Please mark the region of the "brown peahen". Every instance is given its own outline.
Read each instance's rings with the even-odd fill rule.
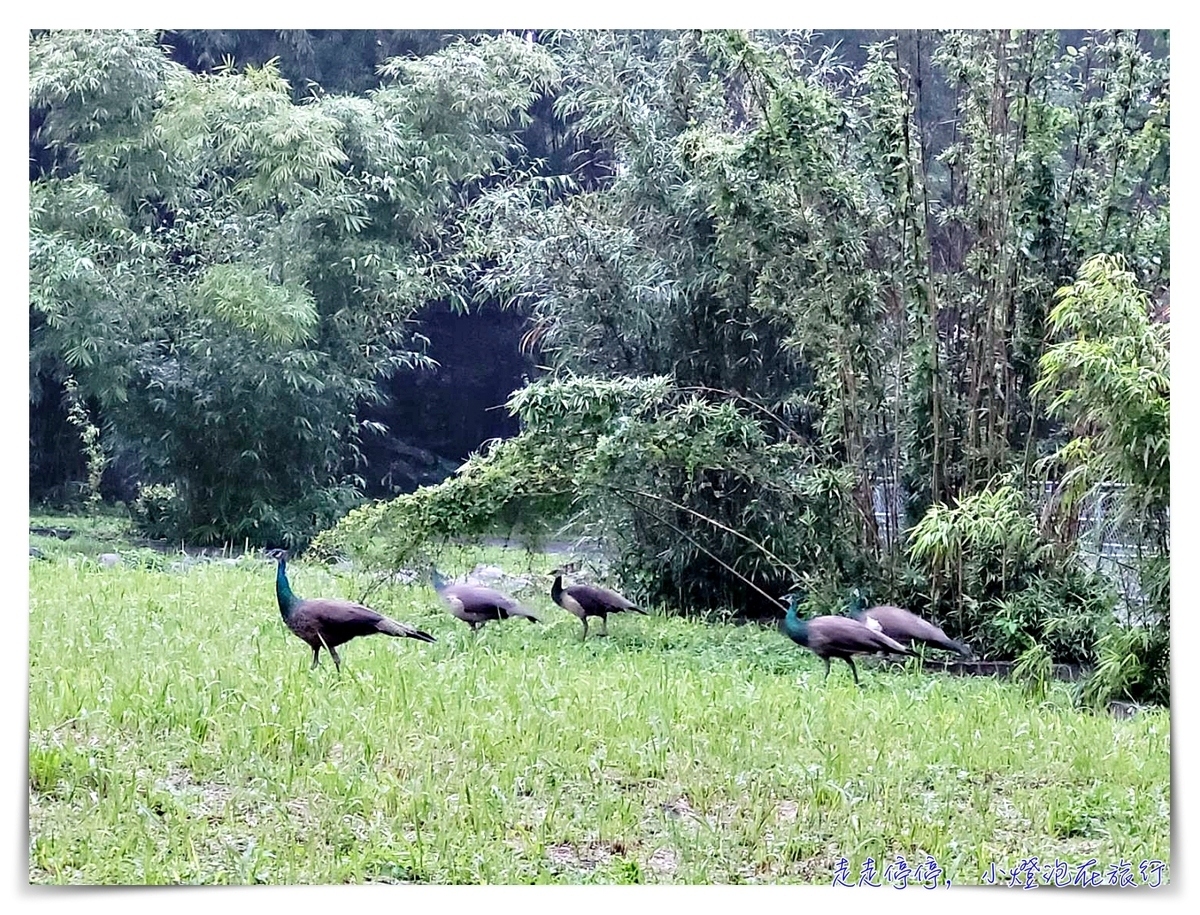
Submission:
[[[510,596],[495,589],[484,586],[449,582],[432,566],[429,574],[434,588],[454,616],[467,624],[474,633],[488,621],[507,619],[513,617],[523,617],[534,623],[542,622],[535,614]]]
[[[917,642],[955,652],[969,660],[975,657],[969,646],[948,637],[942,629],[908,610],[892,605],[865,607],[866,600],[856,588],[854,595],[855,604],[850,614],[853,618],[895,640],[908,645]]]
[[[551,596],[555,603],[580,619],[583,626],[582,640],[586,640],[588,632],[588,617],[598,617],[602,623],[602,630],[599,635],[607,636],[607,617],[608,613],[631,612],[648,615],[626,598],[614,591],[596,585],[580,584],[563,587],[562,570],[554,570],[555,577],[551,591]]]

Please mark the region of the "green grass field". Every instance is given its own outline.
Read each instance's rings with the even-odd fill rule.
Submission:
[[[171,568],[177,558],[129,551],[124,566],[106,569],[61,543],[37,540],[52,556],[30,563],[29,878],[36,883],[318,883],[415,881],[437,883],[629,883],[830,882],[842,856],[854,879],[867,856],[883,869],[901,853],[914,868],[931,854],[953,883],[976,884],[991,862],[1009,869],[1025,858],[1116,864],[1170,859],[1169,716],[1162,710],[1120,720],[1074,710],[1064,683],[1038,704],[1011,684],[860,664],[865,688],[856,689],[840,661],[825,684],[821,662],[769,628],[698,623],[659,616],[610,618],[611,637],[578,642],[579,623],[549,602],[547,577],[525,598],[544,615],[546,626],[517,621],[486,625],[477,639],[440,607],[428,586],[387,586],[371,595],[373,607],[437,635],[436,645],[376,636],[345,644],[340,679],[327,658],[310,673],[310,650],[282,626],[273,594],[273,564],[253,557]],[[357,596],[364,581],[335,575],[324,566],[289,565],[293,587],[301,596]],[[544,572],[551,559],[512,552],[508,568]],[[452,572],[470,568],[482,551],[446,563]]]

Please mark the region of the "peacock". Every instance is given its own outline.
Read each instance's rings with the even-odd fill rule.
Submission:
[[[361,604],[349,600],[328,598],[299,598],[292,591],[286,572],[287,550],[278,549],[267,551],[264,555],[277,561],[276,591],[280,612],[284,622],[290,630],[313,649],[312,670],[319,664],[319,651],[323,646],[332,658],[340,674],[341,661],[335,647],[356,637],[381,633],[389,636],[411,638],[430,643],[435,641],[434,636],[406,624],[395,621]]]
[[[855,588],[851,613],[853,618],[895,640],[908,645],[918,642],[955,652],[969,660],[975,656],[967,645],[949,638],[942,629],[911,612],[898,606],[886,605],[867,607],[867,599]]]
[[[512,617],[523,617],[534,623],[541,621],[531,610],[524,607],[512,597],[492,588],[484,586],[448,582],[435,567],[431,567],[430,576],[434,589],[446,604],[452,615],[466,623],[474,633],[488,621],[506,619]]]
[[[873,653],[879,650],[911,656],[915,653],[884,634],[853,619],[841,616],[820,616],[805,620],[798,618],[796,595],[788,595],[789,603],[784,623],[784,631],[796,643],[807,648],[824,661],[826,680],[830,672],[831,658],[842,658],[850,666],[856,685],[860,683],[852,655],[858,653]]]
[[[583,626],[582,640],[586,640],[588,632],[588,616],[599,617],[602,623],[602,630],[598,635],[607,636],[607,617],[608,613],[631,612],[648,615],[626,598],[610,589],[588,584],[578,584],[567,587],[563,586],[562,569],[556,569],[553,573],[555,577],[551,591],[551,596],[554,602],[579,618]]]

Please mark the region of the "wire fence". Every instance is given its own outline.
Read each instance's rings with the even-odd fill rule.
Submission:
[[[1077,549],[1081,558],[1090,568],[1103,574],[1111,581],[1123,601],[1117,613],[1126,622],[1143,617],[1149,603],[1142,589],[1138,568],[1146,557],[1138,519],[1120,511],[1120,500],[1126,488],[1125,484],[1108,483],[1097,486],[1081,500],[1078,518]],[[1039,510],[1053,498],[1055,483],[1043,482],[1032,494]]]
[[[1082,560],[1088,567],[1105,575],[1112,583],[1121,599],[1118,615],[1127,620],[1140,617],[1148,605],[1138,575],[1138,564],[1144,559],[1137,519],[1122,514],[1118,505],[1126,484],[1101,484],[1081,500],[1078,518],[1077,549]],[[885,549],[902,548],[907,529],[904,525],[904,493],[889,481],[878,481],[873,490],[874,511],[881,543]],[[1041,480],[1030,485],[1029,494],[1035,510],[1040,513],[1054,496],[1056,483]]]

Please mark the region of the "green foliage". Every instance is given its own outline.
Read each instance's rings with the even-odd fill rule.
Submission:
[[[613,164],[607,179],[573,195],[548,182],[530,181],[489,190],[470,210],[468,253],[488,266],[477,279],[481,292],[529,309],[532,326],[525,340],[560,370],[631,377],[667,376],[697,399],[650,433],[645,443],[615,436],[601,443],[610,479],[637,479],[639,493],[622,494],[639,505],[579,505],[583,515],[634,519],[614,527],[626,573],[675,601],[767,605],[767,597],[736,583],[743,574],[765,590],[784,588],[795,578],[785,563],[809,560],[816,574],[847,576],[873,564],[878,543],[871,504],[869,438],[861,429],[877,415],[876,289],[865,240],[874,223],[864,187],[846,160],[848,104],[830,88],[839,71],[827,58],[812,59],[799,35],[751,37],[738,33],[601,33],[557,32],[552,45],[563,63],[564,81],[554,107],[575,139],[602,138]],[[719,440],[740,424],[722,409],[759,421],[726,464],[729,444]],[[766,547],[743,555],[719,523]],[[827,496],[832,512],[820,518],[815,503]],[[759,439],[765,453],[741,455]],[[801,517],[803,526],[788,534],[784,527]],[[690,443],[690,454],[667,440]]]
[[[982,628],[996,601],[1029,587],[1034,572],[1058,575],[1071,557],[1047,550],[1043,530],[1015,489],[982,489],[1033,444],[1033,384],[1049,292],[1075,256],[1063,233],[1079,190],[1067,148],[1093,81],[1108,86],[1099,63],[1061,57],[1053,33],[947,33],[935,54],[937,72],[947,78],[961,131],[956,142],[931,151],[921,117],[930,104],[917,93],[900,42],[875,46],[858,78],[796,34],[561,32],[550,41],[563,73],[555,108],[573,140],[600,141],[612,164],[605,176],[575,192],[569,175],[552,180],[515,172],[480,196],[469,209],[462,252],[480,296],[498,297],[531,315],[526,346],[540,350],[556,369],[626,379],[665,376],[702,403],[609,433],[611,408],[595,396],[558,401],[559,389],[530,387],[564,405],[549,429],[522,415],[527,443],[493,459],[495,468],[527,465],[555,515],[606,538],[627,578],[677,601],[688,588],[741,606],[746,598],[722,584],[743,574],[765,589],[787,586],[794,562],[825,585],[883,580],[872,489],[882,472],[906,479],[912,508],[959,494],[968,512],[954,524],[964,543],[936,547],[938,515],[927,516],[913,559],[928,572],[938,613],[956,611],[963,626]],[[720,440],[722,402],[761,423],[755,433],[769,469]],[[584,470],[572,474],[570,509],[543,443],[556,437]],[[487,499],[462,491],[452,498],[512,524],[531,507],[502,516]],[[1004,650],[1023,650],[1024,624],[1015,624]],[[517,506],[494,480],[497,504]],[[889,582],[907,575],[893,556]],[[998,104],[1007,114],[1001,123],[987,117]],[[957,317],[940,303],[962,300]],[[1119,155],[1106,168],[1125,168]]]
[[[568,377],[538,380],[513,395],[508,408],[522,420],[522,433],[476,456],[444,483],[352,512],[336,528],[319,536],[313,546],[325,555],[345,550],[379,567],[399,566],[444,539],[514,531],[533,539],[550,532],[599,540],[610,548],[620,580],[644,601],[667,603],[684,613],[723,607],[775,609],[774,599],[801,576],[792,563],[816,574],[844,579],[853,556],[837,550],[826,538],[853,525],[853,507],[845,492],[846,477],[802,470],[803,451],[788,443],[768,443],[761,421],[727,401],[711,401],[659,377],[645,379]]]
[[[1045,419],[1033,395],[1053,291],[1090,256],[1104,250],[1126,254],[1141,281],[1160,287],[1168,275],[1166,221],[1169,214],[1169,61],[1146,32],[1123,30],[1088,32],[1082,47],[1061,47],[1058,32],[1037,30],[914,31],[871,47],[859,82],[864,134],[863,172],[882,192],[877,206],[887,228],[873,249],[881,259],[884,299],[893,302],[886,377],[896,377],[890,412],[895,416],[890,469],[907,490],[910,519],[915,522],[929,505],[975,492],[1020,459],[1030,473]]]
[[[1042,376],[1035,391],[1054,395],[1048,406],[1050,414],[1067,422],[1075,435],[1058,456],[1067,471],[1079,473],[1085,482],[1071,488],[1071,495],[1083,494],[1093,482],[1121,482],[1129,487],[1121,499],[1123,516],[1142,520],[1152,545],[1162,547],[1167,537],[1166,513],[1170,494],[1170,324],[1151,322],[1147,297],[1120,259],[1101,255],[1084,264],[1075,283],[1058,291],[1058,303],[1049,318],[1053,331],[1065,339],[1053,345],[1041,359]]]
[[[976,605],[975,625],[979,626],[979,648],[996,657],[1016,657],[1035,647],[1045,651],[1058,663],[1090,664],[1095,662],[1098,642],[1114,625],[1115,596],[1111,585],[1100,575],[1069,568],[1052,575],[1044,573],[1031,577],[1023,587],[987,604]]]
[[[265,274],[242,265],[216,264],[207,269],[195,289],[192,308],[209,311],[212,315],[233,326],[234,330],[278,344],[298,344],[309,338],[318,319],[317,309],[310,293],[302,287],[295,289],[273,283]]]
[[[179,496],[177,488],[172,484],[151,484],[139,487],[138,497],[129,508],[132,522],[136,530],[145,536],[155,539],[168,539],[183,527],[186,508]]]
[[[527,339],[557,365],[590,374],[670,375],[679,382],[752,393],[764,405],[781,402],[811,369],[800,361],[811,338],[846,333],[846,320],[867,318],[866,288],[856,283],[864,202],[852,175],[839,165],[835,133],[839,104],[813,67],[786,57],[781,49],[747,45],[732,61],[726,44],[743,40],[727,33],[662,35],[572,32],[558,35],[554,46],[564,65],[564,85],[556,100],[556,113],[569,120],[571,137],[603,137],[611,145],[612,175],[597,188],[568,196],[545,182],[500,188],[482,196],[472,210],[472,256],[489,264],[479,280],[483,293],[530,305],[532,328]],[[726,125],[734,115],[746,120],[746,131],[731,134]],[[828,345],[811,357],[826,369]]]
[[[964,598],[986,600],[1002,594],[1024,579],[1025,575],[1037,565],[1040,549],[1033,516],[1025,496],[1010,482],[963,498],[954,509],[941,504],[933,506],[908,533],[909,551],[912,561],[927,570],[934,587],[933,600],[937,603],[948,588],[956,594],[956,608],[961,611]]]
[[[103,187],[120,210],[137,211],[141,202],[168,192],[185,174],[153,139],[152,124],[166,88],[188,78],[187,69],[172,61],[157,42],[155,32],[148,30],[49,30],[31,33],[29,48],[29,107],[46,115],[39,138],[58,155],[58,169],[69,174],[76,171]],[[139,229],[148,224],[148,210],[129,214]]]
[[[62,380],[74,376],[84,397],[94,397],[105,406],[127,400],[137,340],[144,338],[154,311],[129,307],[129,302],[142,302],[150,276],[142,253],[155,247],[130,228],[121,210],[103,189],[81,174],[63,179],[51,178],[30,185],[30,376],[42,374]],[[33,382],[30,396],[37,397],[41,386]]]
[[[1103,710],[1114,699],[1168,705],[1170,701],[1170,639],[1168,627],[1161,625],[1150,627],[1133,625],[1114,627],[1101,638],[1098,645],[1098,658],[1095,668],[1083,684],[1080,694],[1081,704]]]
[[[1009,482],[961,500],[954,508],[935,504],[909,533],[909,557],[922,577],[916,585],[915,606],[928,602],[933,617],[946,620],[952,632],[972,644],[979,655],[1002,658],[1015,657],[1035,647],[1048,651],[1056,662],[1089,662],[1094,659],[1096,639],[1112,625],[1115,594],[1103,576],[1083,570],[1073,558],[1059,562],[1052,547],[1039,536],[1035,517],[1024,495]]]
[[[292,104],[289,87],[272,62],[260,68],[246,66],[240,73],[227,65],[210,74],[171,82],[155,118],[155,137],[198,176],[202,188],[220,180],[222,192],[243,205],[250,214],[267,205],[299,206],[339,180],[339,167],[347,158],[337,141],[340,123],[316,106]]]
[[[1067,423],[1074,436],[1046,461],[1061,472],[1050,515],[1069,533],[1084,498],[1094,493],[1102,483],[1119,483],[1115,523],[1136,538],[1135,565],[1140,593],[1136,625],[1128,625],[1105,636],[1100,645],[1100,661],[1085,690],[1085,702],[1101,705],[1121,696],[1154,697],[1153,701],[1167,701],[1170,610],[1170,371],[1169,324],[1151,321],[1148,298],[1121,258],[1099,255],[1085,263],[1073,285],[1061,289],[1049,323],[1060,339],[1041,358],[1042,375],[1034,392],[1053,396],[1047,410]]]
[[[427,486],[391,500],[361,506],[347,513],[334,528],[320,532],[311,545],[313,555],[327,557],[348,553],[372,569],[396,569],[408,564],[419,564],[432,551],[454,539],[475,537],[491,533],[518,534],[534,539],[562,514],[570,499],[566,478],[558,466],[533,463],[516,439],[495,444],[490,450],[473,456],[455,476],[435,486]]]
[[[456,277],[441,250],[453,242],[456,210],[521,151],[515,140],[527,107],[556,79],[556,67],[545,50],[509,37],[454,44],[423,62],[397,61],[384,67],[386,83],[366,100],[326,96],[298,104],[274,63],[194,75],[171,63],[151,32],[49,31],[30,38],[31,106],[45,115],[41,139],[63,152],[63,171],[31,183],[31,371],[35,379],[77,376],[81,393],[100,401],[113,445],[137,456],[144,482],[173,481],[183,507],[173,536],[206,542],[302,543],[357,501],[361,403],[377,397],[375,381],[396,371],[429,365],[412,317],[430,301],[449,294]]]

